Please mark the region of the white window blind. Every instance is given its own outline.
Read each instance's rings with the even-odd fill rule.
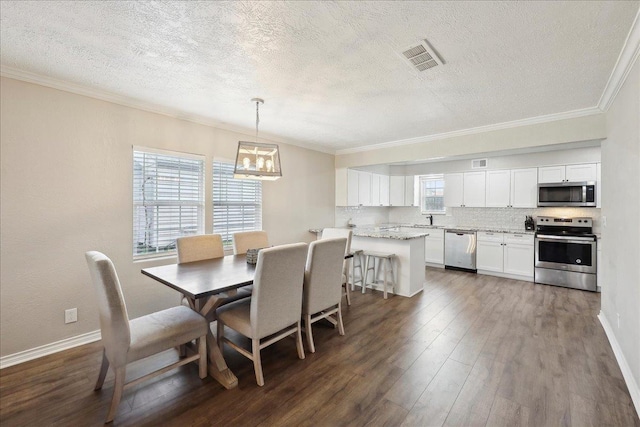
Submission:
[[[213,167],[213,233],[221,234],[225,248],[232,248],[232,236],[235,232],[258,230],[262,230],[262,183],[256,180],[238,179],[233,179],[234,164],[214,160]]]
[[[144,151],[134,148],[133,159],[133,257],[143,257],[176,252],[176,239],[181,236],[203,233],[204,217],[204,160],[202,156],[171,154]]]
[[[420,204],[422,213],[445,213],[444,198],[444,179],[442,174],[430,175],[420,176],[419,180],[420,186]]]

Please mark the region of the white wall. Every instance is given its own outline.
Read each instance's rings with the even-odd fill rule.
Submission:
[[[211,163],[213,156],[234,159],[238,140],[247,136],[3,77],[0,84],[1,223],[0,228],[0,321],[2,328],[0,355],[4,356],[96,330],[99,326],[94,295],[83,253],[93,249],[102,251],[112,258],[118,271],[131,318],[174,305],[179,301],[177,293],[142,275],[139,269],[154,265],[175,262],[175,258],[133,263],[132,258],[132,145],[206,155],[206,232],[212,231],[211,194]],[[263,224],[273,244],[312,240],[314,236],[306,231],[313,225],[334,223],[334,156],[280,143],[283,179],[264,184]],[[78,307],[78,322],[64,325],[64,309]]]
[[[636,386],[640,384],[640,62],[637,60],[606,116],[606,123],[609,136],[602,146],[602,216],[606,218],[606,226],[603,230],[603,272],[605,287],[602,294],[602,313],[608,321],[635,380]],[[636,400],[636,407],[640,412],[640,400]],[[620,317],[620,326],[616,325],[618,313]]]

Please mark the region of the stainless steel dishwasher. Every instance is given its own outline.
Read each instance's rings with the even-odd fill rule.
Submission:
[[[467,230],[445,229],[445,268],[456,269],[460,269],[468,271],[476,272],[476,232]]]

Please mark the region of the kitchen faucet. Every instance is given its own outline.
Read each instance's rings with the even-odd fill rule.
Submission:
[[[426,215],[425,218],[429,220],[429,225],[433,225],[433,215],[429,214],[431,215]]]

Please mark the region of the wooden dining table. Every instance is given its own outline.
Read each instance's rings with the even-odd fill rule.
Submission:
[[[215,320],[215,310],[226,301],[233,297],[239,288],[252,284],[255,272],[255,265],[246,263],[246,255],[230,255],[219,258],[187,263],[166,265],[142,269],[143,274],[183,294],[186,298],[191,308],[197,311],[210,321]],[[207,336],[208,370],[209,374],[228,389],[236,387],[238,383],[237,377],[229,369],[210,327]]]

